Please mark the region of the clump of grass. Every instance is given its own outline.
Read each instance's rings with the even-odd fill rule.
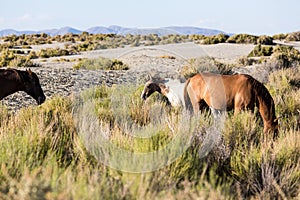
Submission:
[[[208,57],[201,57],[199,58],[194,58],[189,60],[189,64],[184,66],[181,70],[180,73],[180,75],[186,78],[188,78],[198,73],[203,72],[211,72],[223,74],[230,74],[232,66],[229,64],[223,63],[218,61],[214,58]]]
[[[73,53],[70,50],[57,48],[56,49],[46,48],[48,49],[43,49],[38,52],[37,55],[38,57],[43,58],[48,58],[52,57],[65,56],[70,55]]]
[[[300,94],[299,87],[295,83],[299,82],[300,79],[299,74],[299,67],[297,68],[291,68],[283,70],[276,71],[270,74],[269,81],[268,85],[267,85],[270,92],[273,97],[276,104],[276,111],[281,118],[280,119],[282,129],[299,129],[299,117],[296,117],[299,115],[298,110],[300,110]]]
[[[285,40],[288,35],[289,34],[284,34],[280,33],[282,34],[277,34],[272,36],[274,40]]]
[[[256,44],[257,42],[258,36],[251,35],[247,34],[236,34],[234,35],[229,37],[226,41],[228,43],[247,44]]]
[[[273,37],[265,35],[261,35],[263,36],[259,36],[257,40],[257,44],[266,45],[273,45],[274,44],[273,41]]]
[[[282,198],[291,198],[296,196],[299,191],[299,187],[294,184],[300,180],[299,169],[299,164],[292,164],[284,159],[291,159],[297,161],[294,163],[299,163],[299,158],[294,158],[299,152],[297,149],[299,144],[296,144],[290,141],[283,146],[277,144],[283,143],[280,139],[274,142],[266,134],[255,142],[253,142],[247,145],[240,143],[235,148],[232,153],[231,160],[231,165],[233,176],[236,177],[241,184],[242,190],[249,193],[244,193],[245,196],[252,195],[262,198],[276,198],[280,196]],[[295,132],[289,133],[286,132],[286,138],[290,138],[292,140],[298,140],[295,136]],[[281,156],[285,154],[284,158]]]
[[[277,46],[273,49],[273,53],[271,56],[271,62],[275,63],[275,64],[279,69],[282,68],[287,68],[299,65],[300,63],[300,54],[298,50],[290,46]]]
[[[268,58],[260,58],[252,57],[245,56],[238,58],[236,64],[238,66],[247,66],[256,64],[260,64],[268,60],[266,59]]]
[[[22,55],[16,54],[15,52],[8,49],[6,49],[1,52],[0,63],[0,67],[39,67],[39,65],[31,61],[30,57]]]
[[[129,69],[128,66],[121,61],[116,59],[112,60],[107,58],[98,57],[100,58],[94,59],[84,59],[80,61],[79,62],[79,63],[74,66],[74,69],[84,69],[95,70],[99,69],[104,70],[127,70]]]
[[[271,46],[263,46],[259,44],[260,45],[255,46],[253,50],[248,54],[248,57],[255,57],[270,56],[273,52],[273,47]]]
[[[288,34],[286,38],[284,38],[288,41],[300,41],[300,31],[296,32],[295,32]]]
[[[228,35],[222,34],[217,34],[219,35],[208,36],[204,37],[200,40],[199,41],[200,44],[208,44],[206,45],[212,44],[225,43],[226,41],[229,37]]]
[[[245,198],[290,199],[299,197],[300,167],[299,127],[297,125],[298,88],[291,82],[299,79],[294,67],[271,75],[270,81],[267,85],[275,101],[277,114],[285,112],[285,100],[296,99],[288,103],[289,115],[280,120],[279,137],[275,140],[270,135],[264,135],[262,123],[256,113],[242,112],[236,115],[229,113],[225,123],[225,127],[221,134],[212,145],[206,156],[200,156],[206,137],[210,135],[209,128],[212,124],[212,116],[205,112],[194,118],[187,117],[184,112],[173,112],[164,103],[158,102],[159,94],[152,96],[145,103],[139,98],[143,86],[115,87],[102,86],[87,90],[75,97],[48,99],[42,106],[25,108],[16,114],[10,113],[4,106],[0,107],[0,195],[2,199],[92,199],[96,196],[103,199],[174,198],[209,198],[216,199]],[[113,151],[107,151],[106,146],[111,145],[127,152],[131,155],[164,151],[171,143],[175,146],[168,151],[158,164],[171,161],[166,164],[146,173],[129,173],[107,167],[108,159],[101,159],[97,156],[116,156],[115,163],[117,167],[130,167],[135,170],[139,167],[152,167],[154,155],[141,162]],[[282,95],[287,97],[284,101],[280,100]]]

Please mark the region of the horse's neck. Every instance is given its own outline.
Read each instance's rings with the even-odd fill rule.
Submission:
[[[170,101],[171,105],[176,107],[180,106],[180,107],[184,105],[183,103],[184,101],[184,93],[183,95],[184,87],[184,83],[180,83],[180,82],[176,80],[172,80],[167,83],[166,82],[166,86],[168,86],[168,93],[165,94],[165,95],[168,99]]]
[[[182,100],[180,98],[172,89],[169,89],[169,92],[164,95],[166,96],[173,107],[179,107],[183,106]]]

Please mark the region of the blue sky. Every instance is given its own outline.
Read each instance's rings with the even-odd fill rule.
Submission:
[[[287,0],[283,1],[273,0],[250,0],[246,1],[240,0],[185,0],[181,1],[177,0],[150,0],[146,1],[140,0],[86,0],[82,1],[66,0],[25,0],[15,1],[1,0],[0,25],[0,30],[4,29],[29,30],[38,30],[64,27],[69,26],[82,30],[95,26],[102,26],[117,25],[134,28],[153,28],[167,26],[193,26],[217,29],[230,33],[247,33],[260,35],[264,34],[271,35],[279,33],[287,33],[295,31],[300,31],[300,0]]]

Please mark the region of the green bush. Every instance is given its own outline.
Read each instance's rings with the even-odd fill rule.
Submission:
[[[48,58],[52,57],[65,56],[72,54],[71,53],[69,50],[57,48],[53,49],[49,48],[45,49],[43,49],[38,52],[37,55],[38,57],[43,58]]]
[[[41,66],[37,64],[32,62],[33,61],[29,60],[31,59],[25,56],[17,56],[12,60],[10,61],[8,65],[11,67],[25,67],[23,68],[28,67],[39,67]]]
[[[190,39],[194,41],[199,41],[205,39],[206,36],[205,35],[201,35],[193,34],[189,36]]]
[[[205,38],[201,40],[200,43],[203,44],[212,44],[225,43],[226,41],[229,37],[228,35],[222,34],[217,34],[219,35],[209,36],[203,37]]]
[[[127,70],[129,69],[127,65],[122,62],[122,61],[114,59],[113,60],[106,58],[100,57],[96,59],[84,59],[74,66],[74,69],[85,69],[94,70],[98,69],[105,70]]]
[[[271,60],[280,68],[288,68],[296,65],[296,66],[300,64],[300,54],[298,50],[290,46],[281,46],[277,45],[273,50],[273,53],[271,57]]]
[[[229,37],[226,42],[229,43],[246,44],[256,44],[257,42],[258,36],[251,35],[247,34],[236,34],[234,35]]]
[[[237,66],[247,66],[261,63],[266,59],[262,58],[264,59],[259,59],[252,57],[245,56],[238,58],[237,63],[236,62]]]
[[[300,41],[300,31],[296,32],[295,32],[288,34],[286,38],[285,37],[286,41]]]
[[[273,45],[274,43],[273,42],[273,38],[271,36],[261,35],[263,36],[259,36],[257,40],[257,44],[266,45]]]
[[[260,44],[256,46],[255,46],[253,50],[248,54],[248,57],[255,57],[270,56],[273,52],[273,47],[271,46],[263,46]]]
[[[288,35],[289,34],[277,34],[272,36],[274,40],[285,40]]]
[[[0,50],[1,52],[5,50],[13,48],[13,44],[9,42],[7,43],[0,44]]]
[[[1,52],[0,63],[0,67],[5,67],[9,66],[9,64],[12,60],[16,58],[16,56],[13,52],[13,51],[8,50],[10,49],[6,49]]]
[[[210,57],[202,57],[198,58],[194,58],[189,60],[189,64],[184,66],[180,71],[180,75],[186,78],[188,78],[198,73],[203,72],[211,72],[225,74],[229,74],[231,73],[232,65],[224,63],[218,61],[214,58]]]

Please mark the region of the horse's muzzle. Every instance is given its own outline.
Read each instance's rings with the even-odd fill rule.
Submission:
[[[38,97],[37,101],[38,105],[41,105],[43,103],[45,103],[43,102],[47,99],[46,98],[45,96],[41,96],[39,97]]]
[[[145,101],[147,98],[146,92],[145,94],[144,92],[141,96],[141,99]]]

